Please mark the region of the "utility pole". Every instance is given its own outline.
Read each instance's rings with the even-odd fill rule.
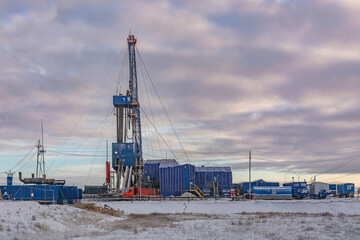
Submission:
[[[248,190],[249,194],[249,198],[250,198],[251,190],[251,151],[249,151],[249,192]]]

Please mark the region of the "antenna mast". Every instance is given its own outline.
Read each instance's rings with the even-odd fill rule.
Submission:
[[[36,178],[40,178],[45,176],[46,175],[45,170],[45,164],[44,153],[46,152],[44,149],[43,131],[43,122],[41,119],[41,142],[40,139],[38,140],[37,149],[38,149],[37,154],[37,159],[36,174]]]

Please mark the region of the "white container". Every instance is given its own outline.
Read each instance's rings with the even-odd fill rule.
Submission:
[[[328,191],[329,189],[329,184],[320,182],[315,182],[311,184],[310,185],[310,195],[317,195],[321,190],[325,190]]]

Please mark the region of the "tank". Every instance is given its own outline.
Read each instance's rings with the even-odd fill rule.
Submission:
[[[266,186],[254,186],[253,188],[253,192],[255,195],[256,199],[271,200],[288,200],[292,199],[292,188],[290,187],[286,187]]]
[[[251,188],[252,190],[254,186],[271,186],[278,187],[280,186],[279,182],[267,182],[262,179],[258,179],[260,180],[256,180],[252,182],[251,183]],[[248,192],[249,188],[249,182],[242,182],[244,183],[240,183],[240,194],[242,195]]]

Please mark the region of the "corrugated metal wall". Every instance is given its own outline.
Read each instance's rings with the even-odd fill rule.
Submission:
[[[78,200],[82,198],[81,190],[74,186],[68,186],[46,185],[14,185],[10,186],[0,186],[0,191],[2,192],[4,200],[29,201],[36,201],[40,203],[45,203],[49,204],[54,202],[57,203],[74,203],[78,201]]]
[[[177,166],[179,165],[177,161],[174,159],[160,159],[158,160],[147,160],[144,165],[144,170],[145,180],[148,176],[149,177],[151,182],[152,182],[154,188],[159,188],[160,186],[160,179],[159,170],[161,166],[163,168]]]
[[[354,190],[355,192],[355,187],[353,183],[345,183],[343,184],[338,184],[337,187],[337,192],[339,196],[350,196],[348,195],[353,194],[355,193]]]
[[[160,180],[160,192],[162,196],[180,196],[184,192],[190,190],[190,186],[191,182],[194,183],[195,179],[195,166],[190,164],[181,165],[175,166],[171,166],[160,164],[159,170]]]
[[[218,182],[219,192],[226,189],[226,190],[230,190],[232,187],[232,175],[231,168],[229,167],[196,167],[195,170],[195,182],[198,187],[203,190],[206,189],[213,189],[213,184],[215,177]]]

